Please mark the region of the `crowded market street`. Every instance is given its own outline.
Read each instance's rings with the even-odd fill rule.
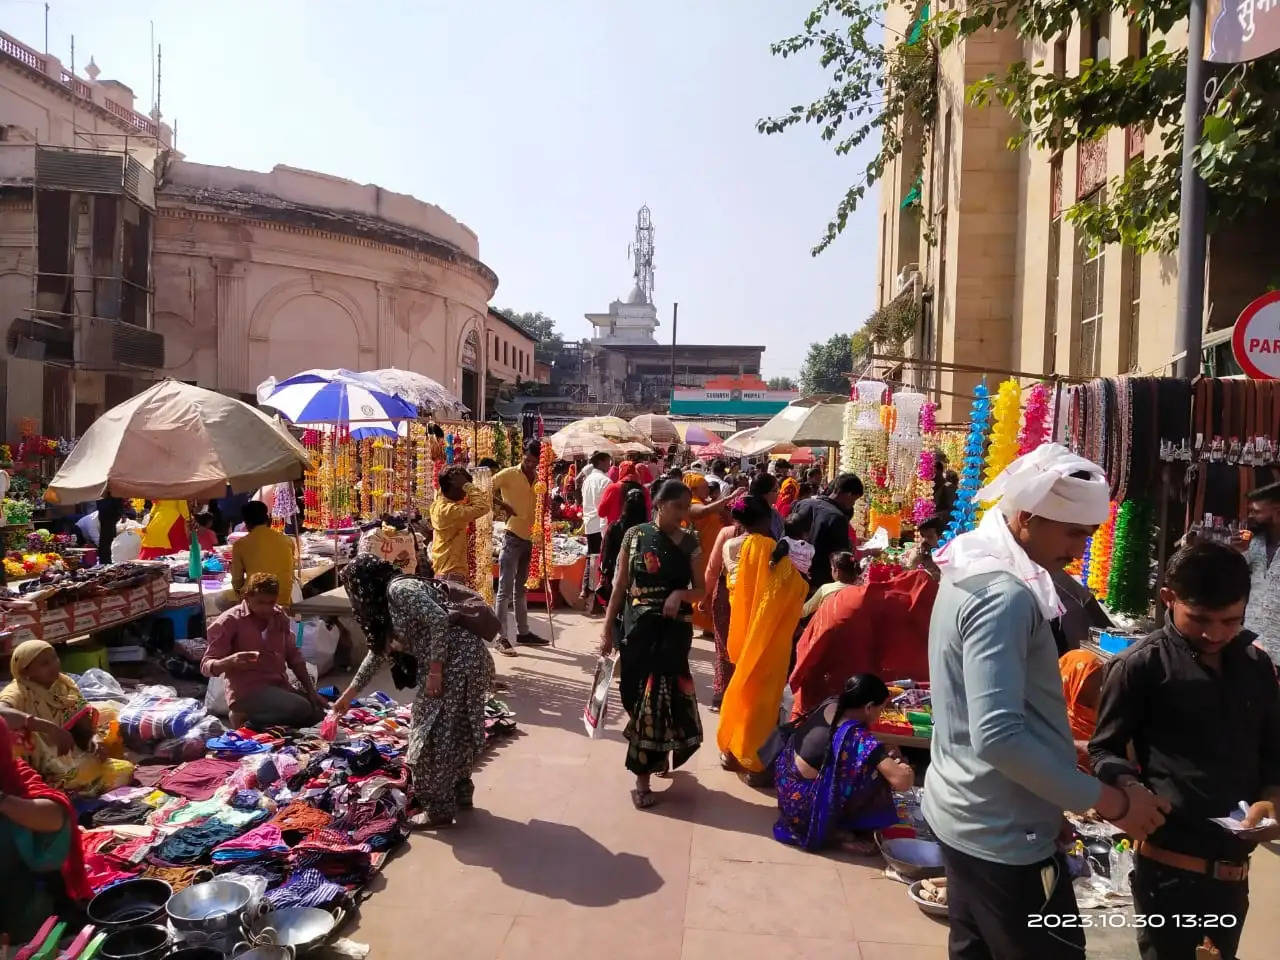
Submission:
[[[662,787],[661,803],[646,812],[633,809],[626,795],[631,779],[619,761],[624,713],[610,700],[608,729],[592,741],[582,735],[582,703],[596,660],[600,621],[577,612],[556,611],[556,647],[522,651],[518,659],[499,658],[499,672],[512,688],[502,696],[517,714],[520,735],[491,749],[476,774],[476,808],[449,831],[416,835],[383,869],[348,936],[371,946],[372,956],[394,960],[421,956],[427,939],[433,952],[459,960],[483,960],[582,955],[599,949],[617,960],[785,957],[861,960],[941,960],[946,957],[947,926],[922,914],[883,873],[883,861],[835,852],[812,854],[775,842],[768,832],[777,816],[776,799],[720,769],[714,750],[704,750]],[[1240,948],[1242,957],[1267,956],[1280,933],[1280,917],[1263,906],[1280,894],[1280,857],[1270,844],[1256,852],[1250,890],[1254,903]],[[1088,960],[1127,960],[1138,955],[1130,928],[1089,930]],[[691,658],[701,703],[709,701],[711,642],[696,639]],[[714,731],[716,718],[703,707],[703,727]],[[546,633],[545,615],[533,615],[534,630]]]

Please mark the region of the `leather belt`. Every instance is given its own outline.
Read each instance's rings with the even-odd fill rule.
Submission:
[[[1238,882],[1246,880],[1249,874],[1249,862],[1215,861],[1167,850],[1145,841],[1140,841],[1135,848],[1139,855],[1162,865],[1192,873],[1209,876],[1216,880]]]

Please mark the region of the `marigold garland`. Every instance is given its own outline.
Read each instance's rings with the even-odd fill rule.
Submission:
[[[490,605],[494,602],[494,589],[492,572],[493,558],[493,517],[491,511],[477,519],[473,525],[472,558],[473,586]],[[487,500],[492,500],[492,473],[488,467],[478,467],[473,472],[473,484],[477,492]],[[485,448],[478,444],[477,454]]]
[[[989,445],[987,450],[984,483],[991,484],[1017,456],[1020,403],[1020,392],[1018,382],[1012,378],[1000,383],[992,408],[993,414]],[[979,518],[991,504],[983,503],[978,513]]]
[[[549,568],[552,526],[549,491],[551,487],[552,469],[555,457],[549,440],[545,439],[541,442],[540,456],[534,488],[535,502],[534,521],[532,531],[532,548],[528,578],[526,582],[526,589],[537,589],[543,580],[544,566]],[[550,605],[552,600],[548,596],[545,601]]]

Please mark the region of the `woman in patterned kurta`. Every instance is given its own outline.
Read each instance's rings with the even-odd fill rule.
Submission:
[[[637,808],[648,808],[655,800],[650,788],[650,774],[662,773],[687,761],[702,743],[702,732],[689,662],[692,634],[689,605],[703,598],[703,567],[697,536],[681,528],[691,504],[690,490],[681,482],[669,480],[659,489],[654,522],[635,525],[624,536],[605,620],[601,650],[606,655],[615,647],[614,619],[622,612],[620,699],[630,718],[624,733],[629,743],[625,766],[637,776],[631,799]]]
[[[493,678],[493,662],[480,636],[450,622],[442,598],[428,580],[400,575],[391,563],[366,554],[357,556],[344,571],[345,586],[352,601],[353,611],[369,640],[369,651],[345,692],[333,706],[340,716],[379,669],[387,663],[392,638],[418,661],[420,686],[413,702],[407,760],[413,772],[414,793],[423,812],[410,820],[411,825],[437,827],[451,824],[458,807],[470,808],[474,789],[470,773],[484,745],[484,703]]]

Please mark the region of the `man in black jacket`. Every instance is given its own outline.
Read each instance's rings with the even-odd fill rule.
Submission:
[[[830,495],[810,498],[796,503],[791,515],[809,526],[806,540],[814,546],[814,555],[810,569],[810,595],[824,584],[831,582],[830,558],[834,553],[853,550],[855,546],[850,524],[855,503],[864,493],[863,483],[856,474],[845,473],[838,476],[833,484]]]
[[[1238,804],[1246,808],[1241,826],[1254,827],[1276,818],[1280,795],[1280,694],[1271,661],[1242,626],[1250,591],[1249,568],[1241,555],[1223,544],[1202,542],[1183,548],[1169,563],[1161,598],[1168,609],[1165,627],[1119,654],[1107,667],[1089,756],[1099,780],[1122,787],[1140,781],[1172,805],[1164,825],[1137,845],[1132,882],[1134,910],[1143,920],[1136,933],[1142,960],[1191,960],[1206,936],[1224,960],[1234,960],[1248,904],[1249,858],[1257,843],[1278,838],[1280,829],[1273,827],[1242,836],[1212,821],[1217,818],[1239,817]]]

